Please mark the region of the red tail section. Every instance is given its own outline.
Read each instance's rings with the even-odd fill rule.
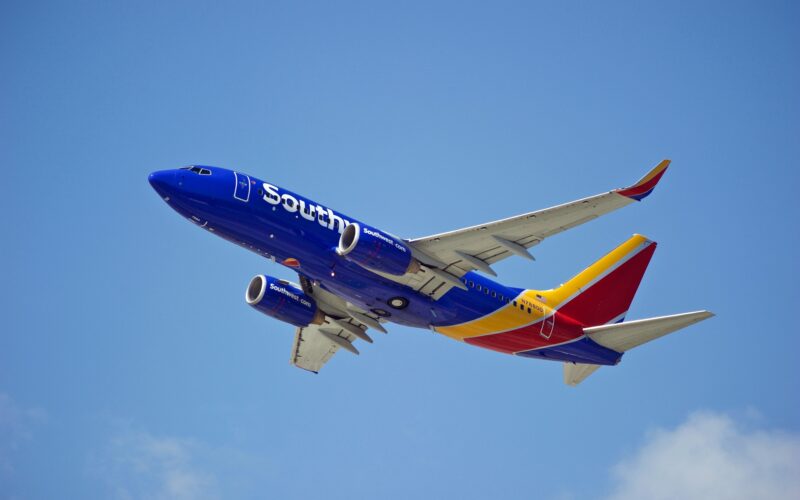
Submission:
[[[607,255],[563,285],[550,293],[559,295],[560,301],[559,313],[568,316],[586,326],[593,326],[622,321],[629,308],[657,244],[640,235],[635,235]]]

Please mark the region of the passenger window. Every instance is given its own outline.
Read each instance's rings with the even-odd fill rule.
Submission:
[[[513,306],[515,307],[517,306],[517,302],[515,299],[513,302]]]
[[[479,291],[483,290],[482,289],[481,285],[477,285],[477,290]]]
[[[527,309],[528,314],[531,314],[531,308],[530,307],[528,308]]]
[[[492,293],[492,297],[495,298],[496,298],[497,295],[496,292],[493,291]]]

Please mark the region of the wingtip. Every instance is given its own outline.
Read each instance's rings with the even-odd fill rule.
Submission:
[[[714,312],[706,310],[704,310],[700,312],[703,313],[703,319],[706,319],[711,318],[716,316],[716,314]]]
[[[632,186],[615,191],[621,195],[639,201],[650,195],[671,163],[670,159],[664,159],[655,167]]]
[[[682,313],[675,316],[681,316],[692,317],[694,323],[700,322],[713,317],[717,315],[711,311],[705,310],[698,310],[693,312]]]

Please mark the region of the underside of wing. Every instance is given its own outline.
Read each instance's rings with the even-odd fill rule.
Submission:
[[[357,355],[360,351],[352,344],[359,338],[372,343],[372,340],[361,327],[349,321],[341,320],[330,320],[321,325],[311,325],[301,328],[297,328],[292,350],[291,363],[300,368],[317,373],[340,348]],[[354,330],[361,330],[360,334]]]
[[[512,255],[532,258],[527,250],[550,236],[582,224],[641,199],[650,194],[668,167],[670,160],[664,160],[634,185],[561,205],[501,220],[417,239],[409,240],[409,244],[423,260],[427,258],[443,265],[442,270],[457,277],[473,270],[494,274],[489,265]]]
[[[377,271],[372,272],[387,279],[404,285],[420,293],[437,300],[453,287],[466,288],[457,278],[466,273],[455,274],[444,270],[447,266],[442,263],[431,264],[429,263],[423,263],[418,271],[400,276],[397,276]]]
[[[359,350],[353,345],[358,339],[372,344],[373,340],[366,331],[369,327],[386,334],[378,318],[365,311],[358,309],[343,299],[301,275],[300,279],[303,290],[315,299],[324,315],[324,320],[319,324],[311,324],[305,327],[297,328],[291,354],[291,363],[300,368],[316,373],[328,362],[335,353],[341,349],[358,356]]]
[[[314,328],[305,327],[307,328],[297,328],[292,351],[291,363],[295,366],[312,372],[317,373],[338,350],[338,345],[325,338]]]

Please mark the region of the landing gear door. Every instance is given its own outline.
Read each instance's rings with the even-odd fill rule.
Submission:
[[[250,196],[251,184],[249,176],[243,174],[239,174],[234,172],[235,179],[235,183],[234,198],[244,202],[248,202]]]

